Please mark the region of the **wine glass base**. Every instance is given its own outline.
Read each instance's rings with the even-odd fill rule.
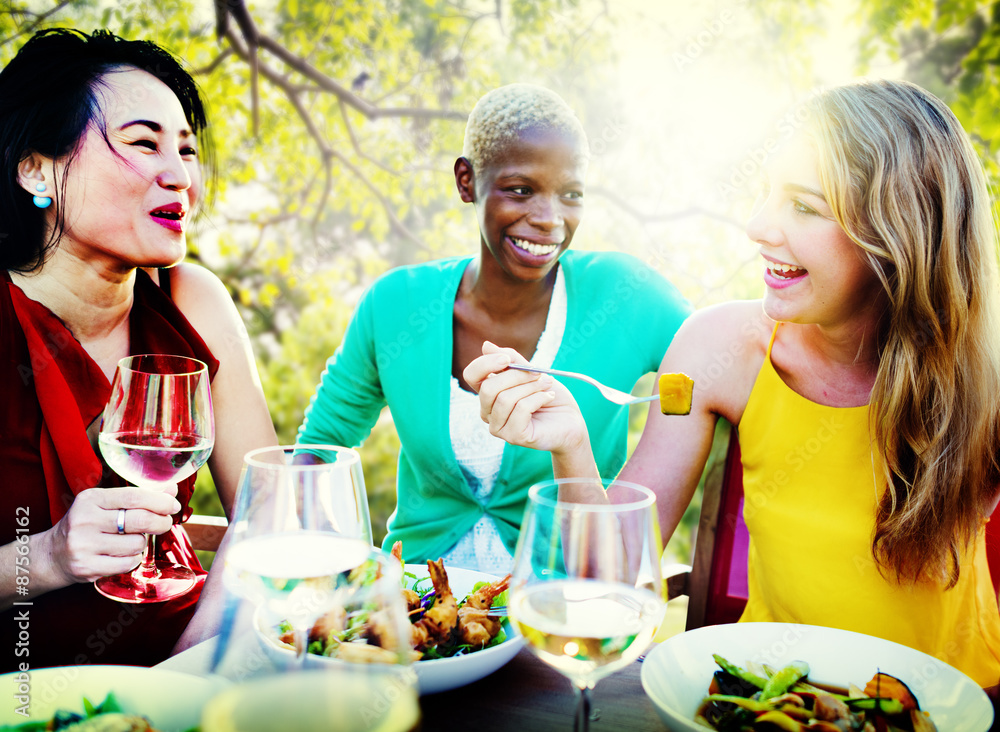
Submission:
[[[164,562],[157,562],[155,575],[148,577],[143,576],[143,570],[141,566],[132,572],[100,578],[94,583],[97,590],[103,595],[113,600],[133,604],[162,602],[184,595],[194,587],[197,579],[195,574],[188,568],[181,565]]]

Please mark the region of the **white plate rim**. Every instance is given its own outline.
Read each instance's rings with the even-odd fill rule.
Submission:
[[[962,720],[955,720],[951,707],[942,707],[937,704],[938,695],[932,694],[929,701],[925,701],[927,692],[915,692],[921,701],[921,708],[929,711],[939,730],[953,732],[988,732],[993,718],[993,706],[983,690],[969,677],[953,667],[927,654],[891,641],[850,631],[820,626],[786,623],[733,623],[721,625],[706,626],[670,637],[660,643],[647,654],[640,675],[643,689],[671,729],[695,732],[705,732],[706,728],[696,724],[693,719],[694,710],[707,691],[711,673],[705,675],[701,668],[710,666],[716,668],[709,651],[706,660],[699,657],[686,667],[678,668],[673,656],[695,648],[701,653],[702,637],[717,638],[719,646],[729,642],[732,647],[752,645],[759,648],[766,644],[783,644],[782,638],[807,638],[811,636],[829,644],[829,638],[846,645],[863,643],[870,654],[869,658],[858,660],[857,665],[874,664],[870,667],[904,678],[903,674],[881,665],[874,659],[888,657],[891,652],[920,661],[928,684],[943,676],[941,683],[951,679],[966,690],[974,701],[965,703]],[[670,668],[689,682],[696,679],[704,691],[697,699],[685,700],[691,706],[688,714],[667,703],[659,695],[658,682],[654,675]],[[844,685],[848,683],[864,684],[868,679],[831,679],[823,677],[824,660],[830,665],[830,659],[818,659],[814,657],[800,659],[821,666],[816,681]],[[729,658],[725,647],[714,650],[733,662],[743,664],[748,658]],[[833,665],[845,662],[838,658]],[[697,672],[690,665],[699,665]]]

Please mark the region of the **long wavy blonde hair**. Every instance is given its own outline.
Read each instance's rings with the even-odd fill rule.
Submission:
[[[887,488],[879,503],[872,543],[873,556],[883,573],[900,581],[933,580],[952,587],[959,577],[959,559],[977,535],[998,488],[1000,441],[1000,280],[990,194],[979,159],[956,117],[943,102],[914,84],[881,79],[834,88],[812,100],[807,132],[816,145],[822,186],[837,221],[860,248],[885,289],[888,306],[879,329],[880,362],[871,397],[871,428],[884,465]]]

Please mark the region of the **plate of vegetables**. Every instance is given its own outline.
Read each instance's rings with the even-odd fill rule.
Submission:
[[[24,673],[9,673],[1,676],[0,688],[8,702],[0,707],[0,731],[33,732],[40,730],[66,730],[70,732],[121,730],[160,732],[187,732],[198,727],[203,706],[216,694],[231,684],[220,677],[200,677],[164,669],[111,665],[85,665],[34,669]]]
[[[482,678],[503,666],[517,654],[523,642],[513,631],[506,617],[489,609],[506,606],[507,578],[459,568],[446,568],[439,562],[404,565],[402,593],[410,612],[414,665],[420,694],[429,694],[460,687]],[[311,629],[306,667],[313,667],[343,662],[376,662],[380,650],[363,637],[345,637],[343,628],[329,628],[327,619],[321,618]],[[278,663],[287,663],[294,652],[294,638],[289,625],[283,622],[268,622],[259,610],[254,623],[262,648]]]
[[[787,730],[791,732],[850,730],[881,732],[988,732],[993,719],[992,705],[981,688],[969,677],[935,658],[899,644],[853,632],[815,626],[775,623],[741,623],[704,627],[669,638],[649,653],[640,672],[643,686],[669,730],[692,732],[743,730]]]

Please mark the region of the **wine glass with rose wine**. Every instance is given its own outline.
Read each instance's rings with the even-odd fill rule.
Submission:
[[[203,362],[189,357],[159,354],[129,356],[119,361],[113,380],[110,398],[105,408],[99,439],[100,450],[109,467],[126,480],[141,488],[162,491],[191,475],[207,461],[214,445],[214,423],[208,370]],[[155,557],[155,537],[148,534],[142,561],[132,572],[100,578],[94,583],[99,592],[112,599],[132,603],[161,602],[189,592],[197,578],[190,568]]]
[[[645,487],[618,481],[567,479],[542,482],[531,488],[515,554],[509,612],[515,628],[535,655],[570,679],[578,693],[574,731],[587,732],[590,715],[590,692],[598,680],[634,662],[651,643],[662,617],[665,604],[665,589],[658,560],[661,548],[654,493]]]

